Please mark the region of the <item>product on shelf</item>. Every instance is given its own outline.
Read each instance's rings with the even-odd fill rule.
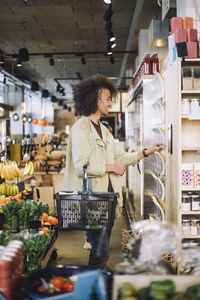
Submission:
[[[193,174],[193,164],[191,163],[183,163],[182,166],[182,186],[190,187],[193,188],[194,177]]]
[[[198,188],[199,186],[200,188],[200,163],[194,163],[194,186]]]

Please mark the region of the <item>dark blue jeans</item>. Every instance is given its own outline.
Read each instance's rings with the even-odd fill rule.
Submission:
[[[91,252],[90,250],[89,262],[88,266],[90,267],[103,269],[104,268],[109,257],[109,243],[111,234],[111,230],[103,230],[101,231],[87,231],[87,237],[92,247]]]

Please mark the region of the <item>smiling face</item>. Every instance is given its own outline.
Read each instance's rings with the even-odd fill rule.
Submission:
[[[109,110],[112,106],[112,104],[111,95],[109,90],[105,88],[102,88],[99,92],[98,100],[97,104],[98,108],[98,110],[97,110],[100,115],[107,116],[109,112]]]

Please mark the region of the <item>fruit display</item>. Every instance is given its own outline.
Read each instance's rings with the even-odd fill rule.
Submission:
[[[121,300],[196,300],[200,299],[200,284],[195,284],[187,288],[185,292],[176,291],[176,287],[175,283],[171,280],[170,279],[166,279],[164,280],[156,281],[152,281],[148,286],[140,288],[141,289],[136,290],[136,289],[132,283],[128,282],[124,282],[120,287],[118,290],[118,299]]]
[[[33,163],[31,161],[27,161],[29,162],[26,162],[24,170],[24,176],[31,175],[33,174],[34,168]]]
[[[18,185],[17,185],[13,183],[14,184],[9,184],[5,182],[4,181],[1,185],[0,183],[0,197],[1,195],[10,196],[14,196],[18,194],[19,192],[19,190]]]
[[[10,162],[5,163],[1,162],[0,165],[0,174],[1,178],[3,178],[7,180],[14,180],[15,177],[18,177],[23,178],[24,176],[24,175],[19,169],[16,162],[8,161]]]

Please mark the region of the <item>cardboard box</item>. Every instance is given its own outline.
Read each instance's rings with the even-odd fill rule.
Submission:
[[[183,29],[193,29],[193,18],[191,17],[184,17],[182,20],[183,24],[182,22],[183,26]]]
[[[174,17],[170,20],[171,31],[173,34],[176,30],[180,29],[184,29],[183,28],[182,18],[180,17]]]
[[[54,198],[54,187],[52,186],[37,186],[34,190],[33,199],[37,201],[36,188],[39,190],[40,196],[40,201],[46,202],[48,205],[50,210],[55,210],[56,212],[56,204]]]
[[[186,45],[187,45],[187,49],[188,55],[184,57],[187,58],[197,58],[198,56],[197,46],[197,42],[187,42]]]
[[[182,29],[177,29],[179,30],[176,30],[174,34],[175,42],[176,43],[186,42],[187,40],[187,31]]]
[[[197,40],[197,29],[190,29],[188,30],[187,31],[187,41],[190,42],[196,42]]]

